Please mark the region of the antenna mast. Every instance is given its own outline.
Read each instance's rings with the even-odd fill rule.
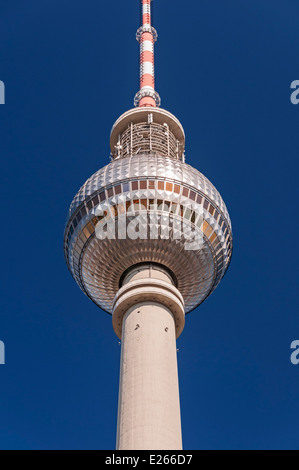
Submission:
[[[157,40],[158,35],[156,29],[152,26],[151,15],[151,4],[152,0],[140,0],[141,8],[142,26],[137,31],[136,38],[140,45],[140,91],[135,95],[134,104],[137,107],[160,107],[161,101],[159,94],[155,90],[154,50],[154,44]]]

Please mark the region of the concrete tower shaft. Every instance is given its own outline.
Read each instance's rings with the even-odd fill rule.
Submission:
[[[163,268],[146,264],[140,267],[133,268],[125,278],[123,285],[116,297],[113,314],[113,324],[116,334],[122,338],[122,343],[117,434],[117,450],[182,449],[182,443],[178,377],[176,343],[176,338],[181,332],[184,326],[184,305],[182,296],[173,284],[172,278]]]

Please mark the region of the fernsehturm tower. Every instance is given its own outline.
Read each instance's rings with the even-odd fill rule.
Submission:
[[[115,122],[110,135],[111,162],[91,176],[78,192],[70,206],[64,241],[65,258],[72,275],[85,294],[103,310],[111,314],[114,331],[121,340],[121,355],[117,436],[117,450],[133,449],[182,449],[176,339],[184,329],[185,315],[192,311],[214,291],[228,268],[232,252],[232,234],[229,214],[219,193],[206,177],[185,162],[185,135],[182,125],[176,117],[160,107],[160,97],[155,90],[154,49],[158,34],[151,23],[151,0],[141,0],[142,24],[137,32],[137,39],[140,44],[140,90],[135,97],[135,108],[126,112]]]

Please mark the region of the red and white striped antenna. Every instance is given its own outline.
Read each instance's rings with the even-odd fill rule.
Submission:
[[[151,23],[151,4],[152,0],[140,0],[142,11],[142,26],[138,29],[136,37],[138,42],[140,43],[140,91],[135,95],[134,104],[137,107],[159,107],[161,103],[160,95],[155,90],[154,50],[154,44],[158,37],[157,32]]]

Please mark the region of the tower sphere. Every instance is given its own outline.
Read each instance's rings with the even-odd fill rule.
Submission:
[[[112,161],[89,178],[76,195],[71,204],[65,230],[64,243],[65,258],[70,271],[77,283],[87,296],[108,313],[112,313],[115,297],[129,269],[149,262],[157,269],[167,269],[171,275],[184,300],[186,314],[205,300],[217,286],[228,268],[232,252],[232,231],[228,211],[219,193],[208,179],[196,169],[185,163],[185,135],[181,123],[169,112],[157,107],[145,106],[128,111],[117,120],[112,129],[110,140]]]

